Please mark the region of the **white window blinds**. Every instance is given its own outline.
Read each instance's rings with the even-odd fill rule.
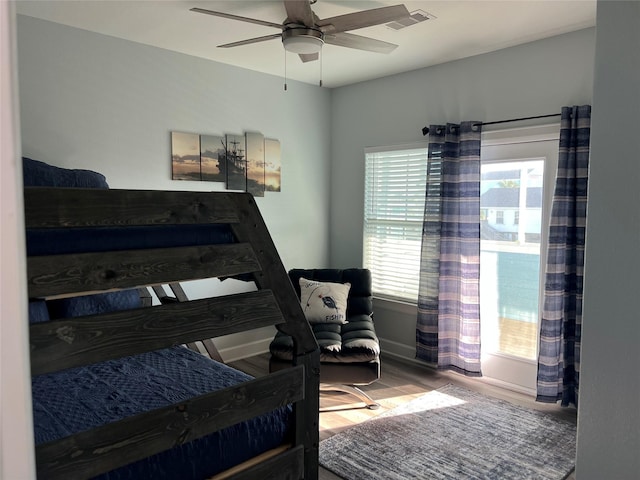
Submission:
[[[366,149],[365,198],[363,245],[363,265],[372,271],[374,295],[381,297],[407,301],[415,303],[418,295],[421,239],[425,200],[427,160],[427,145],[411,145],[402,147]]]

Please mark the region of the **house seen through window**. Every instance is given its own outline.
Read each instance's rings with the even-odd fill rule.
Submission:
[[[481,318],[483,330],[489,329],[494,333],[485,340],[492,351],[532,359],[536,358],[539,293],[540,247],[542,209],[542,190],[544,174],[544,160],[520,160],[496,162],[483,162],[481,168],[480,207],[482,212],[481,219]]]

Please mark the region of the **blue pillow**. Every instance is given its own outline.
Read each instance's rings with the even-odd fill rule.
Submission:
[[[45,300],[34,300],[29,302],[28,306],[29,318],[29,323],[40,323],[49,321],[50,319]]]
[[[109,188],[104,175],[90,170],[76,169],[69,169],[53,166],[43,162],[23,157],[23,180],[24,186],[42,186],[59,187],[92,188]]]
[[[99,314],[123,310],[138,308],[142,306],[142,302],[136,289],[135,289],[68,298],[51,300],[47,301],[48,308],[51,319],[57,319]]]

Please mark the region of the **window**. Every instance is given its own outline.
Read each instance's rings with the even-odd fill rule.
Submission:
[[[397,147],[365,149],[365,197],[363,247],[363,266],[371,270],[373,279],[373,291],[376,296],[415,303],[418,295],[421,242],[426,183],[427,145],[422,144]]]
[[[484,375],[529,392],[535,392],[539,315],[541,309],[547,232],[543,225],[548,225],[557,163],[559,124],[482,133],[481,157],[481,277],[482,367]],[[422,228],[426,187],[427,145],[414,145],[405,147],[366,149],[363,265],[372,271],[374,295],[416,304],[418,293]]]

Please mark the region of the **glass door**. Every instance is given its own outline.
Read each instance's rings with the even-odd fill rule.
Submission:
[[[544,264],[546,260],[547,227],[556,171],[558,143],[557,139],[528,139],[522,138],[482,143],[481,185],[481,256],[480,291],[482,350],[482,368],[484,376],[497,383],[528,393],[535,393],[540,314],[542,310],[542,294],[544,286]]]

